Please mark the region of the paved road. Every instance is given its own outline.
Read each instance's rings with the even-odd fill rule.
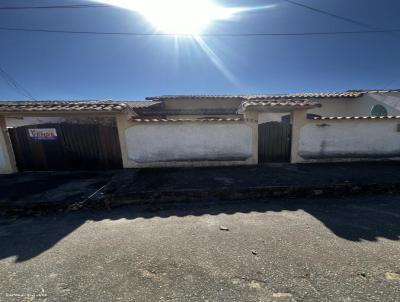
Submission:
[[[34,296],[37,301],[386,301],[400,301],[400,196],[381,196],[359,197],[355,199],[294,200],[290,201],[246,202],[218,205],[182,206],[161,210],[147,211],[132,207],[122,208],[110,211],[59,213],[41,217],[0,220],[0,301],[32,301]],[[230,230],[221,230],[222,225]]]

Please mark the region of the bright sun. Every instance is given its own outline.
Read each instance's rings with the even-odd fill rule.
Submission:
[[[202,33],[213,21],[220,20],[226,20],[232,18],[234,14],[242,10],[237,8],[226,8],[221,6],[210,0],[100,0],[100,2],[129,9],[137,12],[144,16],[156,29],[164,33],[173,34],[178,34],[197,35]]]

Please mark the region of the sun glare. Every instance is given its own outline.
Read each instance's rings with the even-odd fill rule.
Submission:
[[[150,1],[145,4],[140,11],[145,17],[149,21],[159,30],[166,33],[183,34],[190,34],[194,35],[199,34],[205,30],[214,20],[228,19],[232,16],[228,9],[219,6],[208,0],[195,1],[185,0],[173,0],[167,1]]]
[[[231,20],[239,15],[247,12],[264,10],[274,8],[274,4],[260,6],[240,7],[225,7],[217,3],[216,0],[91,0],[133,11],[139,14],[154,28],[157,33],[164,33],[168,35],[173,35],[176,54],[179,54],[179,46],[181,37],[187,42],[191,43],[205,54],[226,79],[236,86],[238,85],[235,77],[224,63],[215,46],[211,47],[204,33],[216,33],[210,30],[215,21]],[[180,56],[179,59],[183,60],[186,56]]]
[[[227,20],[231,18],[242,9],[238,8],[227,8],[219,5],[211,0],[101,0],[100,2],[132,10],[139,13],[157,30],[164,33],[180,35],[196,35],[200,34],[210,26],[213,21],[220,20]]]

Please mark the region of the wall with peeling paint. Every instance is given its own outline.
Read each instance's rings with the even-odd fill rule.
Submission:
[[[163,163],[189,162],[213,162],[211,161],[238,163],[248,161],[252,156],[252,132],[252,128],[243,122],[227,122],[221,123],[203,122],[185,122],[181,123],[158,123],[142,125],[138,124],[127,128],[125,132],[127,155],[128,160],[138,164],[155,163],[159,163],[158,166],[163,166]]]
[[[309,121],[300,129],[300,136],[298,154],[303,161],[308,161],[342,159],[349,159],[372,158],[376,159],[395,158],[400,157],[400,135],[399,128],[400,120],[325,120],[327,121],[320,120],[318,121]]]

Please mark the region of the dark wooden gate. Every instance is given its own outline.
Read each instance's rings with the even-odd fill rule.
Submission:
[[[122,162],[121,153],[117,129],[115,126],[109,126],[94,124],[74,124],[63,123],[59,124],[53,124],[31,125],[8,129],[19,171],[41,171],[64,170],[89,170],[112,169],[122,168]],[[56,136],[49,139],[43,138],[32,137],[32,129],[55,129]]]
[[[263,124],[260,124],[258,130],[259,134],[258,145],[258,155],[259,163],[274,162],[290,162],[291,140],[291,126],[289,123],[275,122],[268,122]]]

